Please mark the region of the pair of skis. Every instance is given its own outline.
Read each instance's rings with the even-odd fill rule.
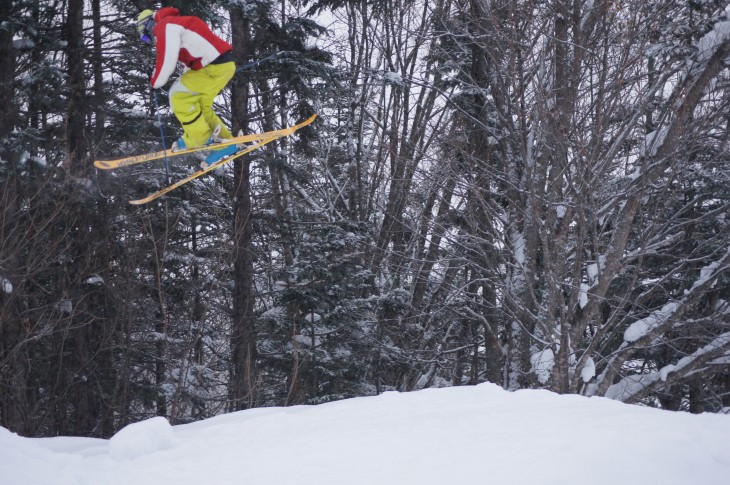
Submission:
[[[112,160],[94,160],[94,166],[100,169],[109,170],[120,168],[168,157],[174,157],[204,150],[216,149],[235,144],[251,143],[235,153],[216,162],[203,169],[199,170],[176,182],[155,192],[144,198],[128,201],[134,205],[142,205],[148,203],[169,192],[237,158],[276,140],[291,135],[301,128],[311,124],[317,116],[313,115],[301,123],[278,130],[253,134],[244,135],[224,140],[223,142],[191,148],[174,152],[164,150]]]

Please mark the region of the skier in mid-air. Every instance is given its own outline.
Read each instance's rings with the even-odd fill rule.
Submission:
[[[175,70],[178,60],[185,66],[184,72],[172,85],[169,91],[171,109],[183,128],[183,135],[172,144],[171,151],[178,151],[233,137],[230,131],[212,109],[214,99],[225,87],[236,72],[231,45],[213,33],[205,22],[194,16],[182,16],[177,8],[165,7],[155,12],[148,10],[141,12],[137,19],[137,27],[143,42],[151,43],[154,38],[157,56],[156,63],[150,81],[153,88],[158,89],[165,85]],[[239,149],[235,144],[212,151],[203,163],[210,165],[227,156],[234,154]]]

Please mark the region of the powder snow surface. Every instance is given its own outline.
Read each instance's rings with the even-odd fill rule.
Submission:
[[[40,439],[21,438],[0,427],[0,482],[5,485],[189,484],[310,485],[443,485],[468,483],[513,484],[618,484],[730,484],[730,415],[690,415],[628,405],[602,398],[589,398],[538,391],[507,392],[493,384],[430,390],[410,393],[390,393],[314,406],[257,409],[225,415],[192,424],[171,427],[161,417],[129,425],[110,440],[64,437]]]

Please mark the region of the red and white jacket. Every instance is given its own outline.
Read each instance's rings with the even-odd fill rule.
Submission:
[[[181,16],[178,9],[171,7],[164,7],[157,11],[154,18],[155,22],[154,33],[156,44],[157,58],[154,72],[151,78],[151,84],[153,88],[159,88],[166,84],[169,78],[174,72],[178,61],[193,70],[198,70],[206,66],[223,54],[232,50],[232,46],[212,32],[205,22],[195,16]]]

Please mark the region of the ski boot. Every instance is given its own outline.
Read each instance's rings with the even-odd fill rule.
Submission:
[[[205,169],[224,158],[234,154],[239,150],[237,145],[233,144],[214,151],[207,156],[204,161],[202,161],[200,165],[202,169]]]

